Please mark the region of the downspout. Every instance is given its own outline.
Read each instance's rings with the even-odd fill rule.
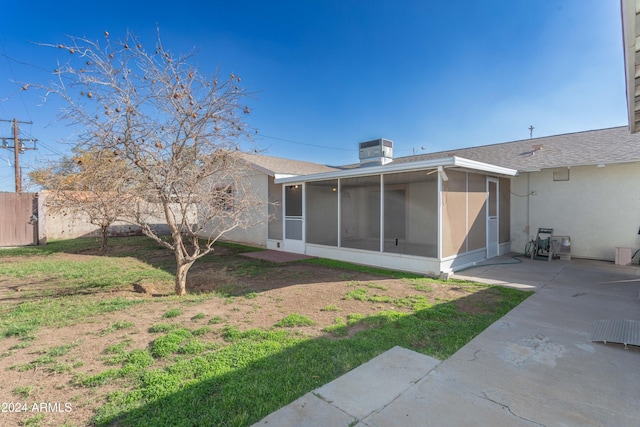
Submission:
[[[438,223],[437,230],[437,258],[440,263],[442,262],[442,200],[442,190],[443,188],[441,175],[438,173],[437,186],[438,184],[437,193],[437,201],[438,205],[437,218]]]
[[[531,172],[527,172],[527,225],[526,229],[527,237],[526,241],[527,241],[531,240],[529,238],[531,234],[531,226],[530,222],[531,214],[531,203],[530,199],[531,197],[530,180],[531,176]],[[533,239],[533,236],[531,236],[531,239]]]
[[[341,206],[342,190],[341,181],[342,181],[339,177],[337,187],[338,198],[337,203],[337,216],[338,214],[337,221],[337,226],[338,224],[337,231],[337,247],[340,248],[342,247],[341,236],[342,227],[341,220],[341,211],[342,207]]]
[[[380,178],[380,227],[379,234],[380,232],[379,247],[379,252],[384,252],[384,235],[385,237],[384,218],[385,207],[384,198],[385,200],[384,193],[384,179],[385,175],[381,173]]]

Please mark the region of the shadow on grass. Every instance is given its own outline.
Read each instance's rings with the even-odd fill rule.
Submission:
[[[250,293],[303,284],[353,280],[370,280],[382,278],[411,278],[422,277],[415,274],[378,269],[334,261],[318,259],[278,263],[244,257],[240,253],[263,250],[258,248],[222,242],[218,242],[214,252],[196,261],[190,270],[187,279],[187,291],[192,294],[217,292],[226,296],[238,296]],[[173,253],[146,236],[134,237],[112,237],[107,252],[103,254],[99,250],[99,240],[91,238],[52,241],[45,245],[0,250],[0,257],[15,257],[48,256],[61,253],[78,256],[79,261],[85,256],[98,256],[107,263],[114,259],[132,257],[156,269],[175,276],[175,259]],[[60,287],[55,292],[51,291],[45,296],[54,297],[67,296],[79,294],[85,295],[112,291],[108,280],[96,274],[87,274],[87,281],[81,286]],[[172,285],[162,292],[149,292],[154,296],[165,296],[173,294]],[[127,280],[119,280],[122,275],[116,271],[120,275],[112,280],[116,288]],[[0,299],[24,299],[15,295],[4,295],[0,294]],[[132,277],[130,281],[130,292],[139,281]],[[34,281],[31,286],[24,285],[38,291]]]
[[[312,339],[305,339],[281,329],[240,331],[233,328],[223,328],[219,332],[228,344],[223,348],[189,357],[179,354],[172,363],[141,373],[132,391],[112,393],[108,403],[98,411],[97,426],[244,426],[253,424],[272,412],[349,371],[396,345],[415,350],[441,360],[446,359],[492,323],[501,317],[530,294],[505,288],[488,288],[465,298],[464,306],[478,306],[492,300],[494,305],[490,314],[472,314],[458,311],[453,303],[443,303],[408,314],[390,311],[363,319],[348,326],[359,331],[350,338],[338,339],[328,336]]]

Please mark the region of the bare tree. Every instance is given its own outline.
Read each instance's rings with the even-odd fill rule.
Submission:
[[[250,190],[244,188],[244,164],[239,157],[239,143],[249,136],[243,116],[250,111],[243,103],[247,96],[240,87],[240,77],[234,74],[225,79],[217,75],[208,78],[188,63],[191,57],[175,55],[164,48],[159,37],[153,49],[147,50],[133,34],[128,33],[123,41],[114,41],[106,32],[103,43],[73,36],[68,43],[51,46],[69,52],[69,61],[55,69],[57,80],[48,88],[47,97],[54,92],[67,102],[62,116],[80,130],[78,149],[93,152],[111,152],[128,165],[131,181],[118,191],[134,196],[137,202],[124,204],[128,217],[142,228],[144,234],[174,252],[177,265],[175,290],[178,295],[186,294],[186,278],[189,269],[197,259],[213,251],[215,241],[230,230],[250,225],[255,220],[249,213],[258,202]],[[170,237],[160,235],[154,226],[159,214],[166,223]]]
[[[124,161],[110,151],[102,152],[76,152],[73,157],[65,157],[49,166],[39,168],[29,172],[30,181],[49,191],[45,203],[46,208],[54,213],[66,215],[70,213],[84,214],[88,222],[99,227],[101,234],[101,253],[107,249],[108,239],[108,229],[114,222],[126,220],[127,206],[134,202],[134,196],[129,189],[133,180],[131,175],[132,171]]]

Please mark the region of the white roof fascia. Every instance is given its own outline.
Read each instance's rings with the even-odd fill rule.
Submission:
[[[517,170],[485,163],[454,156],[455,162],[455,166],[482,171],[500,174],[510,176],[516,176],[518,172]]]
[[[282,184],[295,183],[362,176],[367,176],[391,173],[420,170],[430,168],[434,169],[439,166],[446,167],[456,166],[488,172],[511,176],[518,175],[516,170],[465,159],[460,157],[453,156],[445,158],[403,163],[375,166],[331,172],[281,178],[276,177],[275,184]]]
[[[274,176],[275,180],[283,179],[293,177],[299,176],[297,175],[289,174],[285,174],[275,173]]]

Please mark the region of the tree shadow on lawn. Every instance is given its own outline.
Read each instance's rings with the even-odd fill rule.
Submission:
[[[489,312],[479,309],[473,314],[460,310],[451,302],[442,303],[408,314],[390,311],[368,317],[344,327],[360,331],[349,338],[338,338],[328,335],[312,339],[305,339],[280,329],[240,331],[234,328],[223,329],[222,333],[229,346],[190,358],[182,357],[174,363],[158,369],[151,369],[140,376],[139,382],[133,390],[115,393],[104,407],[99,409],[96,421],[98,426],[118,425],[129,426],[246,426],[254,423],[305,394],[333,380],[396,345],[411,349],[442,360],[446,359],[492,323],[501,317],[530,294],[510,289],[497,291],[503,298],[496,300],[495,295],[485,296],[485,291],[495,293],[494,287],[467,296],[461,306],[468,307],[484,306],[487,300],[496,302]]]
[[[214,252],[196,261],[191,268],[187,277],[187,292],[193,294],[217,292],[230,296],[239,296],[252,292],[258,292],[302,284],[362,280],[372,280],[389,277],[376,274],[297,261],[278,263],[244,257],[239,254],[250,251],[259,251],[264,249],[219,242]],[[101,256],[107,258],[134,258],[156,269],[175,275],[176,268],[174,254],[148,237],[110,237],[110,245],[106,253],[101,253],[95,238],[81,238],[70,240],[53,241],[44,246],[20,248],[0,254],[0,256],[23,256],[64,254],[77,255],[79,260],[84,256]],[[173,295],[173,283],[161,283],[157,281],[143,279],[133,283],[126,290],[157,296]],[[86,287],[71,287],[50,293],[52,297],[80,294],[107,293],[113,291],[96,278],[90,278]],[[397,277],[415,278],[420,276],[410,273],[397,273]]]

